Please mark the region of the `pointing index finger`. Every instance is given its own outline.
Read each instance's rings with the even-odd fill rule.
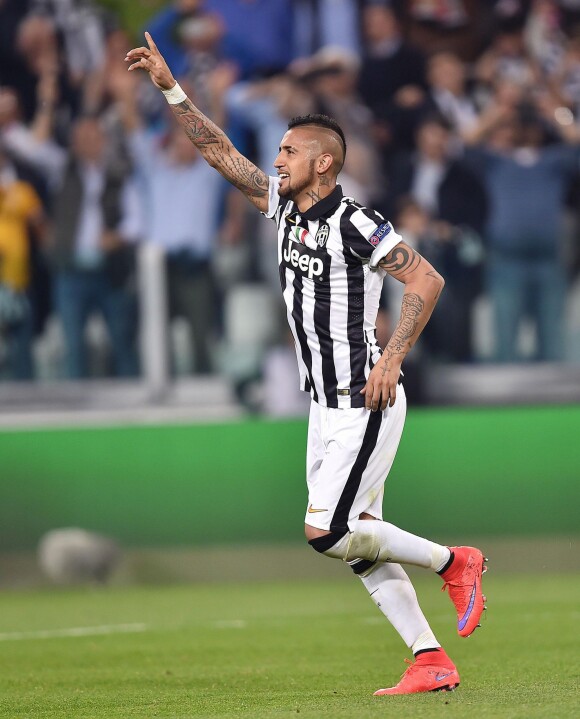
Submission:
[[[150,49],[153,51],[157,51],[157,47],[152,37],[148,31],[145,31],[145,36]]]

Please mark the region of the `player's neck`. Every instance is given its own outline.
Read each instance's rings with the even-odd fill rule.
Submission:
[[[300,212],[304,213],[316,204],[332,193],[336,186],[336,180],[327,180],[326,183],[320,184],[320,183],[306,189],[294,200]]]

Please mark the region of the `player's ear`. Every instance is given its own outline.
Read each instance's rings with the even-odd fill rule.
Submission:
[[[331,154],[327,153],[321,155],[319,159],[318,166],[318,170],[319,174],[325,174],[331,167],[333,163],[333,158]]]

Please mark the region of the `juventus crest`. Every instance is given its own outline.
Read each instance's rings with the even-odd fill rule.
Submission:
[[[326,222],[322,221],[319,225],[315,238],[316,242],[319,247],[324,247],[328,239],[330,230],[329,226]]]

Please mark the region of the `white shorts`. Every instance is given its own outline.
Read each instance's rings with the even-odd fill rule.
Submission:
[[[343,409],[322,407],[313,400],[310,407],[307,453],[307,469],[308,503],[305,519],[306,524],[324,530],[353,530],[359,516],[363,511],[381,520],[384,484],[394,460],[403,430],[406,412],[406,398],[402,384],[397,387],[396,402],[392,408],[387,407],[384,412],[371,412],[363,408]]]

